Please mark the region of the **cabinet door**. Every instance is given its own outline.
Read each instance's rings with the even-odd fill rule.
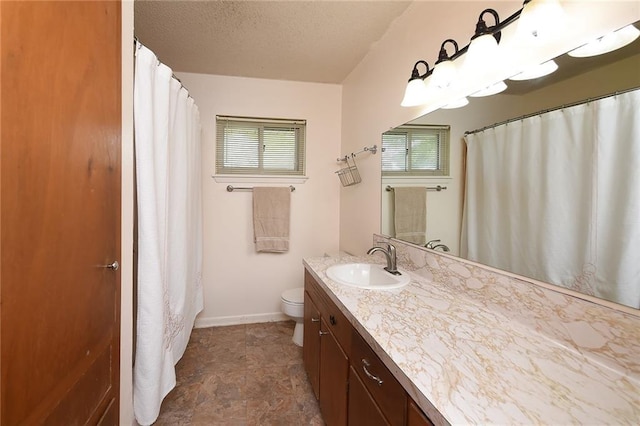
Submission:
[[[352,339],[351,364],[366,388],[391,424],[395,426],[401,426],[405,424],[406,420],[407,395],[403,387],[396,379],[391,372],[366,342],[361,335],[354,330]]]
[[[329,329],[323,318],[321,318],[320,359],[320,407],[323,418],[325,422],[328,426],[341,426],[347,424],[347,389],[349,365],[348,358]]]
[[[408,417],[407,426],[434,426],[430,420],[416,405],[413,400],[409,400],[408,409]]]
[[[348,414],[348,422],[349,426],[389,426],[389,424],[365,386],[360,379],[351,365],[349,375]]]
[[[304,296],[304,334],[303,357],[304,366],[315,395],[318,400],[319,397],[319,380],[320,358],[320,313],[306,290]]]

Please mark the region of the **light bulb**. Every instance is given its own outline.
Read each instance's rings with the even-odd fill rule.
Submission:
[[[449,87],[455,81],[457,74],[457,68],[452,60],[446,60],[437,64],[430,79],[431,79],[430,85],[438,89],[445,89]]]
[[[564,11],[559,0],[533,0],[524,5],[523,9],[519,18],[517,32],[518,37],[530,42],[540,42],[548,39],[563,28],[564,24]]]
[[[406,88],[404,97],[400,105],[404,107],[409,107],[421,105],[426,103],[428,99],[428,91],[425,82],[420,78],[416,78],[409,81]]]
[[[486,64],[490,64],[494,63],[498,55],[498,43],[494,36],[490,34],[484,34],[472,40],[467,52],[464,66],[468,73],[473,73],[486,68]]]

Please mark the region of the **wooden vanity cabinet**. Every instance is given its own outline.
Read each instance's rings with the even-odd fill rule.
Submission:
[[[305,368],[319,403],[323,419],[328,426],[342,426],[347,424],[347,405],[349,364],[348,353],[350,349],[352,328],[349,322],[319,286],[307,271],[305,274],[305,305],[303,359]]]
[[[404,389],[391,372],[382,361],[374,352],[358,332],[354,328],[352,340],[352,348],[350,356],[350,361],[352,366],[379,409],[384,415],[390,424],[396,426],[401,426],[405,424],[407,401],[407,395]]]
[[[319,402],[321,413],[326,424],[330,426],[335,425],[347,425],[348,386],[349,359],[332,333],[324,318],[321,319],[320,342],[320,395]]]
[[[389,423],[381,411],[376,402],[366,388],[353,366],[350,366],[349,378],[348,401],[348,425],[385,426],[389,426]]]
[[[406,425],[417,426],[432,425],[408,396],[403,387],[311,275],[305,269],[304,330],[303,363],[319,404],[324,421],[329,426],[402,426]]]
[[[303,345],[303,362],[305,366],[306,372],[316,398],[319,399],[320,347],[320,331],[321,327],[320,312],[306,290],[304,296],[304,322]]]
[[[431,421],[422,411],[415,403],[414,401],[410,399],[407,412],[407,426],[435,426]]]

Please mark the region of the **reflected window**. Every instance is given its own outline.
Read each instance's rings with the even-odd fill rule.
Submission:
[[[450,126],[438,125],[409,125],[398,127],[382,134],[382,176],[449,176],[449,152]]]

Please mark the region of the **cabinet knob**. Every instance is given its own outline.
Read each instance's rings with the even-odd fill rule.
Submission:
[[[313,323],[315,323],[320,322],[320,318],[313,318],[312,316],[311,321]]]
[[[320,330],[319,333],[320,336],[322,336],[330,333],[328,331],[324,331]]]
[[[336,324],[336,320],[334,316],[332,315],[330,315],[329,320],[330,318],[330,323],[331,325],[335,325]]]

